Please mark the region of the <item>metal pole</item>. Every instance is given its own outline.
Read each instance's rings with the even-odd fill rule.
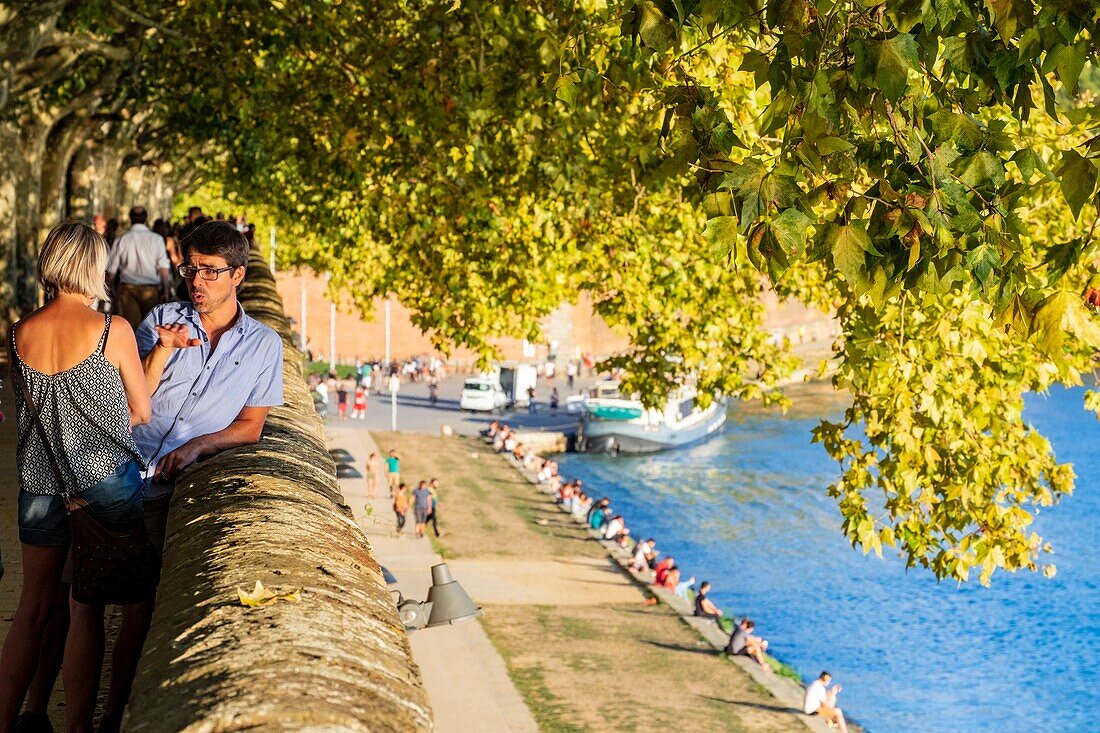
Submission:
[[[276,230],[273,225],[270,229],[269,263],[270,271],[274,274],[276,271]]]
[[[301,273],[301,280],[300,324],[300,349],[304,354],[307,349],[307,304],[308,300],[307,293],[307,282],[305,274]]]
[[[390,299],[387,294],[384,310],[385,314],[384,320],[385,322],[385,367],[388,371],[391,367],[390,365],[391,359],[391,314]]]
[[[330,371],[335,372],[336,366],[336,307],[334,303],[330,303]]]

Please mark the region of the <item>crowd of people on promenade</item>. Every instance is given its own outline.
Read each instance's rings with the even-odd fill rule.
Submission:
[[[236,298],[249,258],[251,232],[245,220],[208,219],[195,207],[179,226],[162,220],[149,229],[145,210],[139,205],[130,210],[130,228],[119,236],[108,220],[63,222],[51,230],[40,247],[36,273],[47,303],[14,324],[7,339],[19,427],[17,455],[19,478],[18,522],[23,579],[18,605],[0,651],[0,733],[53,730],[46,711],[59,671],[64,680],[66,727],[69,731],[92,731],[104,652],[104,609],[108,604],[121,606],[121,625],[112,651],[111,676],[98,731],[118,731],[156,601],[160,562],[175,481],[188,466],[228,448],[258,442],[270,408],[283,403],[283,343],[278,333],[248,316]]]
[[[610,497],[595,498],[587,493],[582,479],[564,480],[557,462],[539,455],[523,443],[519,434],[507,424],[494,420],[483,433],[496,452],[511,457],[518,467],[528,472],[554,495],[561,508],[607,541],[613,542],[631,553],[630,570],[649,581],[653,587],[665,589],[692,606],[694,616],[714,622],[729,637],[724,649],[726,655],[748,657],[768,673],[773,672],[767,657],[768,641],[756,635],[756,623],[750,618],[728,618],[710,598],[712,586],[708,580],[697,583],[694,575],[684,578],[680,567],[671,555],[662,556],[653,537],[634,540],[622,514],[614,511]],[[836,704],[836,697],[841,689],[840,685],[829,687],[832,675],[823,671],[820,676],[804,688],[803,711],[808,715],[818,714],[831,725],[836,725],[842,733],[847,733],[847,724],[843,712]],[[651,605],[658,603],[657,595],[651,595],[646,602]]]
[[[384,460],[375,452],[370,453],[367,463],[367,476],[368,498],[376,498],[384,474],[396,521],[395,533],[398,538],[405,536],[405,529],[411,512],[413,517],[414,535],[418,540],[424,538],[429,523],[436,537],[441,537],[441,532],[438,525],[439,511],[439,480],[435,477],[425,480],[419,480],[414,488],[401,479],[401,455],[395,450],[390,450]]]

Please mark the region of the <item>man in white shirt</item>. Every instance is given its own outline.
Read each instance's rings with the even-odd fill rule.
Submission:
[[[163,300],[168,300],[171,284],[170,266],[164,238],[146,227],[147,213],[144,207],[136,206],[130,210],[131,228],[117,239],[113,246],[108,260],[107,273],[109,281],[114,282],[117,275],[119,282],[116,293],[115,312],[125,318],[136,331],[145,316]]]
[[[846,720],[841,709],[836,706],[836,696],[842,689],[840,685],[829,688],[831,676],[828,672],[823,671],[818,678],[806,686],[803,709],[805,714],[810,715],[818,714],[830,724],[838,727],[841,733],[847,733]]]

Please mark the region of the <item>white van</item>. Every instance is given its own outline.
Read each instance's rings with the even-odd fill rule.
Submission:
[[[465,380],[460,399],[460,406],[462,410],[503,413],[507,402],[507,398],[504,391],[497,380],[486,377],[473,377]]]

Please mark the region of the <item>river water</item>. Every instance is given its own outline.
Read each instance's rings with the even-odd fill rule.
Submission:
[[[663,555],[673,555],[685,574],[713,581],[712,598],[730,615],[750,615],[775,655],[810,679],[826,668],[843,687],[839,704],[872,733],[911,731],[971,732],[1100,731],[1100,496],[1099,422],[1082,408],[1082,389],[1060,389],[1028,399],[1025,417],[1050,438],[1059,459],[1074,463],[1078,476],[1076,494],[1040,515],[1035,529],[1055,546],[1058,572],[1054,580],[1030,573],[995,573],[991,588],[936,581],[925,570],[908,571],[898,558],[861,555],[840,532],[840,512],[825,492],[838,470],[820,446],[810,444],[810,431],[822,416],[836,417],[845,407],[838,395],[804,387],[799,408],[782,417],[777,412],[735,405],[723,433],[698,446],[641,458],[570,454],[561,461],[564,476],[583,478],[591,494],[610,496],[636,537],[654,536]]]

